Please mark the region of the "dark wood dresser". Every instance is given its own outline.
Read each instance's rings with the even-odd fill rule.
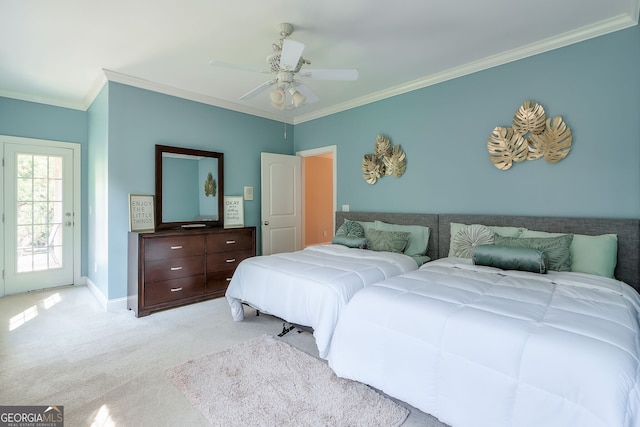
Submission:
[[[134,311],[137,317],[145,316],[153,312],[191,303],[224,296],[225,292],[237,265],[246,258],[256,255],[256,227],[244,227],[242,228],[211,228],[192,230],[176,230],[147,233],[130,232],[128,240],[128,308]]]

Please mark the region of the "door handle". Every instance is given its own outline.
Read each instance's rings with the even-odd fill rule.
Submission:
[[[267,226],[269,225],[269,222],[268,221],[264,221],[264,225]]]

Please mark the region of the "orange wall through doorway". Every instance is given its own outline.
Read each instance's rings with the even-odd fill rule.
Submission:
[[[303,157],[304,183],[305,187],[304,194],[304,238],[303,247],[311,245],[323,243],[330,243],[334,235],[333,224],[333,154],[325,154],[317,156]]]

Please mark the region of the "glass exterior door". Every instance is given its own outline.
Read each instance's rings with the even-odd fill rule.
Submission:
[[[74,225],[73,212],[73,159],[72,150],[64,148],[53,148],[15,144],[5,144],[5,243],[6,265],[5,288],[7,294],[18,293],[73,283],[73,229]]]

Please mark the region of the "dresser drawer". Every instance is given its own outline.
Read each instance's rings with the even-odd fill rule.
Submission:
[[[178,258],[149,261],[145,262],[145,283],[175,279],[183,277],[200,275],[204,275],[204,255]]]
[[[200,275],[152,283],[145,285],[144,298],[144,302],[145,306],[158,304],[182,299],[197,296],[204,293],[204,275]]]
[[[217,293],[223,296],[230,282],[234,272],[234,270],[227,270],[225,271],[218,271],[211,273],[207,273],[206,286],[206,293]]]
[[[254,255],[250,250],[244,250],[242,251],[236,251],[214,254],[207,254],[207,272],[230,270],[234,270],[241,261]]]
[[[222,252],[243,250],[247,249],[252,250],[254,242],[253,235],[249,230],[239,230],[237,231],[231,231],[207,236],[207,250],[209,253],[214,252]]]
[[[145,240],[144,257],[146,261],[190,256],[204,254],[205,242],[205,237],[201,235],[195,236],[170,236],[157,238],[153,238]]]

